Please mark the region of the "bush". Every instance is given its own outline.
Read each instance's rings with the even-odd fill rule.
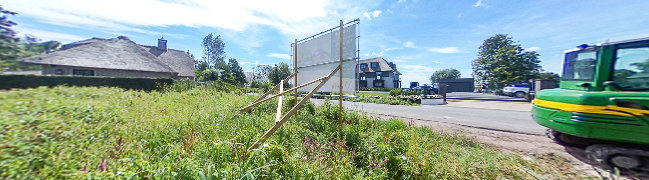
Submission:
[[[172,79],[133,78],[125,78],[103,77],[75,76],[47,76],[25,75],[0,75],[0,89],[18,89],[35,88],[41,86],[53,87],[58,86],[83,86],[106,87],[117,87],[125,89],[142,90],[156,90],[165,85],[174,83]]]
[[[374,88],[360,87],[359,90],[362,91],[389,91],[393,89],[401,89],[399,88]]]

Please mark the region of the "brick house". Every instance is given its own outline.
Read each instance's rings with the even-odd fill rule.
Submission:
[[[95,38],[80,41],[64,45],[60,50],[34,57],[27,58],[22,60],[23,63],[43,65],[42,75],[71,75],[94,76],[121,77],[167,78],[195,80],[194,64],[194,60],[187,52],[171,49],[167,49],[167,40],[163,39],[158,39],[158,46],[149,46],[137,44],[132,41],[127,37],[123,36],[111,39]]]
[[[359,87],[376,88],[401,88],[401,82],[399,76],[401,73],[396,69],[396,64],[387,61],[381,57],[375,57],[377,58],[365,59],[359,61],[358,69]]]

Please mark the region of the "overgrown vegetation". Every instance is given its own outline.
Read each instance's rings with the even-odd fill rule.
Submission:
[[[162,86],[172,86],[175,80],[169,79],[136,78],[99,77],[89,76],[50,76],[28,75],[0,75],[0,89],[31,88],[42,86],[52,87],[59,86],[74,86],[117,87],[126,89],[141,90],[157,90]]]
[[[546,168],[536,166],[514,155],[504,154],[483,146],[463,136],[440,134],[425,128],[414,127],[399,120],[382,121],[353,113],[344,113],[344,123],[339,124],[337,107],[328,103],[320,107],[309,104],[302,108],[259,149],[251,151],[245,150],[266,130],[274,124],[275,102],[264,103],[239,117],[233,118],[237,109],[254,100],[254,96],[246,96],[232,89],[216,89],[204,86],[200,86],[183,91],[151,92],[123,90],[118,88],[68,87],[26,89],[0,92],[0,170],[0,178],[17,179],[102,179],[106,178],[165,179],[329,179],[376,178],[389,179],[532,179],[534,174],[561,177],[552,167]],[[294,103],[285,103],[287,107]]]

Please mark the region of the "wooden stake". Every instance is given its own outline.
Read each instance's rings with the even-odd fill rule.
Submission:
[[[282,83],[276,85],[271,89],[269,90],[264,94],[254,101],[253,100],[253,104],[255,102],[261,101],[259,100],[263,99],[270,94],[279,87]],[[283,81],[287,81],[294,76],[298,75],[295,73],[293,73],[283,80]]]
[[[298,79],[297,73],[298,73],[297,69],[298,65],[297,66],[298,56],[298,48],[297,39],[295,39],[294,48],[294,74],[296,74],[294,80],[294,87],[297,87],[298,81],[297,77]],[[298,90],[297,88],[294,92],[294,98],[295,102],[297,102],[298,96]]]
[[[343,70],[342,72],[343,62],[343,22],[344,21],[340,20],[340,52],[339,65],[338,69],[340,69],[339,74],[339,94],[340,92],[339,99],[339,124],[342,125],[343,107]]]
[[[284,92],[283,88],[284,80],[283,80],[279,83],[282,84],[279,89],[280,89],[280,95],[278,99],[278,102],[276,116],[276,120],[275,118],[276,124],[279,121],[282,113],[283,98]]]
[[[340,68],[340,66],[335,69],[329,74],[327,76],[323,77],[324,79],[313,89],[302,99],[294,106],[289,111],[286,115],[285,114],[279,122],[278,122],[263,135],[254,144],[247,149],[250,150],[254,149],[258,147],[270,137],[277,129],[283,125],[283,123],[287,121],[289,117],[296,113],[297,110],[305,103],[310,100],[310,97],[326,83]]]
[[[239,110],[240,113],[244,112],[248,110],[255,105],[265,102],[275,97],[280,96],[281,93],[284,93],[292,91],[296,89],[301,88],[308,85],[312,84],[318,81],[322,80],[327,77],[325,76],[312,81],[308,82],[297,87],[292,88],[283,92],[281,92],[265,99],[254,102],[251,104]]]

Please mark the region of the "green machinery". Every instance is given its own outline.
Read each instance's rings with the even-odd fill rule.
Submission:
[[[609,42],[593,45],[581,45],[574,49],[566,51],[560,88],[544,90],[537,93],[533,103],[532,115],[535,121],[539,124],[548,128],[553,138],[560,144],[584,148],[587,158],[607,168],[616,168],[624,172],[632,174],[638,174],[649,177],[649,38],[641,38],[622,41]]]

